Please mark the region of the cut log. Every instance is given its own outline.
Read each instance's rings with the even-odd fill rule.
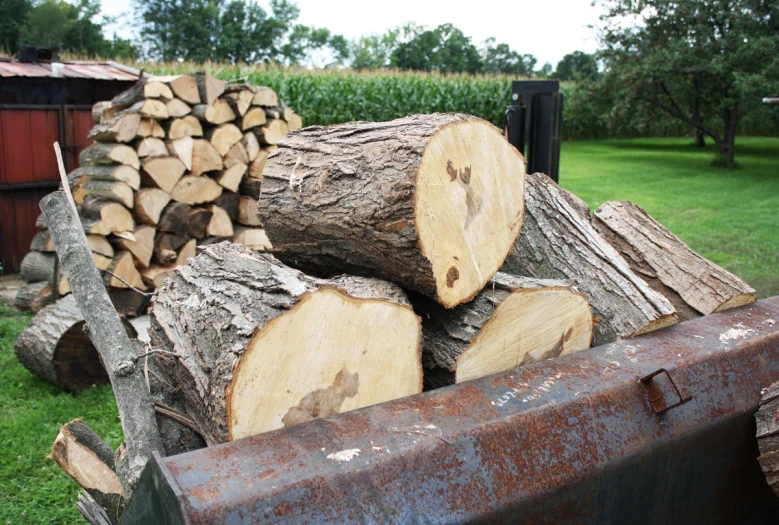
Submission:
[[[144,282],[150,289],[158,289],[172,272],[175,268],[175,265],[171,265],[167,267],[152,265],[149,268],[143,269],[140,272]]]
[[[434,298],[448,308],[474,298],[499,268],[520,232],[523,214],[524,158],[506,142],[500,130],[479,118],[456,114],[416,115],[384,123],[361,122],[335,126],[307,128],[285,138],[264,169],[258,215],[280,259],[296,267],[321,274],[340,272],[379,276]]]
[[[100,142],[115,142],[126,143],[132,141],[136,136],[141,120],[141,114],[134,112],[128,113],[121,113],[115,117],[93,127],[89,133],[87,139]]]
[[[132,106],[144,100],[144,90],[148,77],[140,75],[131,87],[119,93],[111,99],[111,107],[120,110]]]
[[[114,251],[108,240],[102,235],[87,235],[87,244],[92,252],[106,257],[111,258],[114,256]]]
[[[194,144],[194,139],[190,137],[185,137],[167,142],[167,148],[171,155],[177,157],[184,165],[187,170],[191,170]]]
[[[178,118],[183,117],[190,114],[192,111],[191,107],[183,101],[174,97],[173,99],[166,101],[166,108],[170,118]]]
[[[53,283],[55,275],[55,268],[57,261],[55,254],[35,251],[30,251],[23,259],[20,266],[20,277],[27,283],[31,283],[43,281],[49,283]]]
[[[512,274],[575,281],[579,291],[585,295],[595,315],[594,345],[598,346],[618,339],[631,337],[676,323],[675,310],[669,301],[654,291],[634,272],[617,252],[570,203],[563,190],[544,174],[533,174],[526,177],[526,212],[522,233],[512,249],[501,271]]]
[[[135,193],[135,197],[133,213],[140,223],[147,224],[156,225],[159,221],[162,211],[171,199],[170,195],[161,189],[155,188],[143,188]]]
[[[202,139],[194,140],[190,175],[194,176],[198,176],[208,172],[221,170],[223,166],[222,158],[216,149],[209,141]]]
[[[29,311],[36,313],[49,304],[53,303],[53,296],[50,282],[42,281],[33,283],[29,283],[19,289],[15,297],[14,305],[18,310]]]
[[[232,240],[236,243],[241,244],[257,251],[270,251],[272,246],[263,229],[259,228],[248,228],[244,226],[235,226],[234,229],[235,233]]]
[[[240,142],[243,137],[243,135],[239,129],[234,125],[229,123],[220,125],[219,127],[210,129],[206,134],[206,138],[209,139],[217,151],[221,156],[225,156],[236,143]]]
[[[145,159],[142,164],[142,179],[145,186],[151,186],[159,188],[170,194],[186,170],[186,166],[176,157],[168,156],[166,157],[156,157]]]
[[[175,100],[173,93],[169,86],[159,81],[147,81],[144,86],[143,95],[146,98],[159,98],[167,100]]]
[[[111,105],[111,101],[98,101],[93,105],[91,113],[93,125],[97,125],[104,121],[104,116],[105,112]]]
[[[186,234],[190,237],[197,239],[203,239],[206,235],[206,228],[207,228],[212,216],[212,212],[207,209],[201,208],[192,208],[189,212],[186,222],[187,227]]]
[[[150,118],[142,118],[137,130],[137,137],[144,138],[150,137],[155,138],[164,138],[166,135],[165,129],[155,120]]]
[[[288,128],[286,124],[283,120],[278,119],[270,121],[262,127],[252,129],[261,145],[276,145],[282,137],[288,134]]]
[[[178,256],[178,252],[190,239],[187,237],[162,233],[157,236],[153,246],[154,260],[155,265],[168,266],[176,262]]]
[[[637,205],[625,201],[604,203],[594,212],[594,226],[626,260],[634,272],[643,277],[653,290],[664,296],[673,304],[681,321],[743,305],[756,301],[755,290],[737,277],[729,272],[700,256]]]
[[[232,146],[228,153],[224,157],[224,164],[225,168],[229,168],[238,163],[248,165],[249,161],[248,153],[243,144],[241,138],[241,141]]]
[[[170,193],[174,201],[194,205],[213,201],[222,194],[223,188],[213,180],[207,177],[183,176]]]
[[[173,272],[158,291],[151,308],[151,344],[179,355],[179,359],[157,354],[159,364],[181,388],[190,415],[196,421],[201,434],[212,445],[421,392],[420,325],[399,287],[373,279],[348,277],[331,280],[316,280],[238,244],[222,243],[202,248],[200,254]],[[197,341],[211,341],[207,348]]]
[[[185,243],[178,252],[175,264],[177,266],[185,264],[192,258],[196,256],[197,243],[196,239],[191,239]]]
[[[206,208],[213,214],[206,228],[206,235],[209,236],[233,237],[234,233],[232,221],[226,211],[217,205],[211,205]]]
[[[414,301],[415,309],[422,319],[424,339],[423,364],[428,369],[439,368],[450,374],[452,383],[460,383],[589,348],[592,340],[592,314],[584,296],[572,290],[570,284],[562,281],[536,279],[512,276],[498,272],[481,292],[471,301],[451,309],[445,309],[433,301],[420,296]]]
[[[111,201],[117,202],[122,204],[129,209],[133,208],[134,198],[133,188],[124,182],[107,180],[89,180],[80,185],[87,195],[95,197],[101,197]]]
[[[129,107],[122,105],[112,104],[104,113],[104,118],[112,118],[120,115],[124,113],[138,113],[144,119],[163,120],[169,117],[165,103],[159,100],[149,99],[143,99],[136,102]]]
[[[108,377],[101,363],[97,352],[84,328],[84,319],[73,295],[69,295],[40,310],[16,341],[15,352],[18,359],[27,369],[40,378],[65,390],[74,392],[82,390],[96,384],[108,383]],[[125,329],[130,337],[135,337],[135,330],[123,319]]]
[[[210,73],[201,71],[196,73],[195,76],[197,83],[200,100],[207,104],[213,104],[216,99],[224,92],[227,86],[227,83],[212,76]]]
[[[192,108],[192,114],[202,122],[209,123],[213,124],[215,119],[217,115],[216,109],[212,106],[203,104],[199,104]]]
[[[135,190],[139,189],[141,184],[141,178],[137,169],[127,165],[100,166],[96,165],[84,165],[71,172],[68,176],[71,186],[82,185],[88,180],[101,180],[108,181],[123,182]]]
[[[270,151],[263,149],[258,152],[258,154],[255,159],[251,164],[248,171],[248,176],[252,178],[262,180],[264,168],[265,168]],[[260,195],[258,193],[253,196]]]
[[[247,196],[241,196],[239,201],[237,222],[243,225],[250,226],[255,226],[262,227],[262,224],[259,218],[258,207],[258,200]]]
[[[192,115],[187,115],[185,117],[174,119],[168,124],[166,134],[168,138],[174,140],[186,137],[199,137],[203,136],[203,130],[198,119]]]
[[[121,204],[98,198],[92,197],[87,197],[80,206],[80,214],[84,230],[88,234],[95,234],[105,236],[112,233],[123,232],[130,232],[134,230],[135,226],[132,216],[129,210]]]
[[[243,117],[241,120],[241,130],[246,131],[266,124],[267,120],[265,112],[262,108],[256,107],[250,109]]]
[[[138,267],[145,268],[149,266],[155,245],[155,237],[156,229],[152,226],[145,225],[136,229],[133,233],[135,240],[130,240],[118,238],[113,242],[118,250],[126,250],[132,255]]]
[[[181,99],[188,104],[200,104],[201,101],[198,90],[197,83],[194,77],[189,75],[180,75],[178,76],[168,76],[152,77],[152,80],[162,82],[168,85],[175,96]]]
[[[231,122],[237,119],[238,117],[229,103],[224,100],[216,100],[211,107],[213,111],[209,120],[208,117],[208,112],[204,115],[210,124],[219,125]]]
[[[239,213],[240,196],[238,193],[230,191],[223,191],[222,193],[213,203],[225,210],[231,221],[236,221]]]
[[[251,132],[244,133],[244,134],[241,142],[245,149],[246,150],[248,159],[247,162],[253,162],[257,157],[260,153],[260,146],[258,141],[255,135]]]
[[[289,132],[295,131],[303,127],[303,122],[301,117],[293,112],[292,114],[285,118]]]
[[[57,280],[57,293],[60,297],[71,293],[71,287],[66,276],[60,269]],[[94,252],[92,252],[92,258],[97,268],[101,270],[105,270],[109,268],[114,257],[105,256]]]
[[[129,286],[117,278],[117,276],[130,285],[145,292],[146,288],[133,262],[134,258],[129,251],[117,252],[107,270],[113,274],[105,273],[103,275],[104,284],[108,287],[121,288],[129,288]]]
[[[31,251],[44,252],[56,252],[56,249],[48,231],[43,231],[37,232],[32,241],[30,247]]]
[[[243,163],[234,163],[230,168],[222,171],[214,175],[214,180],[220,185],[226,189],[233,192],[237,192],[244,177],[247,171],[247,165]]]
[[[278,98],[276,93],[271,89],[267,87],[258,87],[252,101],[252,105],[266,107],[274,107],[278,106]]]
[[[242,196],[246,196],[256,200],[260,194],[262,185],[262,180],[250,177],[243,178],[239,187],[239,192]]]
[[[759,451],[758,461],[768,483],[776,494],[779,495],[779,381],[760,391],[762,395],[759,404],[759,408],[755,414],[756,426],[756,434]]]
[[[230,105],[237,116],[240,117],[245,115],[249,109],[255,94],[251,89],[244,89],[242,90],[228,93],[224,95],[223,100],[226,100]]]
[[[129,166],[137,170],[140,166],[138,155],[131,147],[119,144],[101,143],[94,143],[82,151],[79,157],[80,166],[93,165],[113,165],[117,164]]]
[[[164,209],[160,216],[160,219],[157,225],[158,230],[176,235],[183,236],[187,235],[187,223],[190,206],[183,203],[171,201]]]
[[[142,139],[137,146],[137,155],[141,158],[162,156],[166,156],[169,154],[164,142],[157,138],[146,137]]]

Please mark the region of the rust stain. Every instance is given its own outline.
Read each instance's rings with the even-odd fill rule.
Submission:
[[[452,288],[455,282],[460,277],[459,272],[456,266],[452,266],[448,271],[446,276],[447,280],[447,287]]]
[[[338,414],[344,400],[355,396],[358,390],[359,382],[359,373],[350,374],[345,367],[339,371],[330,387],[315,390],[304,397],[297,406],[290,408],[282,420],[285,428],[322,417]]]

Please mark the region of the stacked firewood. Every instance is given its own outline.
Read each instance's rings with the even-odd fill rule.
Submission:
[[[272,89],[247,85],[228,85],[206,73],[168,77],[143,77],[131,89],[92,109],[95,126],[88,136],[96,142],[80,153],[80,167],[67,175],[98,267],[105,271],[105,282],[120,313],[131,316],[141,313],[147,301],[130,289],[154,290],[174,268],[196,254],[196,246],[228,239],[262,251],[270,246],[256,214],[259,186],[266,160],[281,136],[302,126],[301,118],[281,103]],[[71,292],[66,278],[58,270],[54,248],[43,220],[38,221],[39,230],[21,267],[21,277],[28,283],[17,296],[16,306],[36,312],[56,296]]]

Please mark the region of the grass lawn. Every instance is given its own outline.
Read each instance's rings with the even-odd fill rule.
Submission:
[[[702,150],[691,147],[691,139],[644,139],[562,143],[560,184],[586,201],[594,209],[607,200],[628,200],[638,204],[699,253],[745,280],[755,288],[761,298],[779,295],[779,138],[748,138],[737,139],[736,159],[742,168],[731,170],[710,167],[709,163],[715,157],[712,146]]]
[[[698,251],[748,281],[765,297],[779,294],[779,236],[776,231],[779,220],[779,139],[744,139],[739,140],[737,154],[742,169],[728,171],[709,167],[714,152],[710,149],[702,151],[689,147],[689,139],[645,139],[624,141],[566,142],[562,147],[561,184],[586,200],[593,208],[610,199],[630,200],[640,205]],[[0,525],[23,523],[72,523],[80,520],[75,505],[77,487],[54,463],[45,459],[61,424],[80,416],[115,448],[121,441],[121,430],[111,390],[108,386],[96,387],[75,395],[65,393],[35,378],[18,363],[13,352],[13,342],[30,318],[0,305]]]

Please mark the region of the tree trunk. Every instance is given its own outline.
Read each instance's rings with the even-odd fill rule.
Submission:
[[[675,309],[668,300],[653,290],[638,276],[631,271],[627,263],[608,242],[600,236],[588,220],[581,215],[582,211],[572,205],[564,190],[545,175],[538,173],[526,176],[525,220],[521,234],[510,253],[501,271],[512,274],[551,279],[574,280],[579,291],[585,295],[595,315],[594,346],[637,335],[676,323]]]
[[[739,118],[738,109],[728,109],[723,112],[723,119],[724,133],[722,139],[716,141],[719,157],[712,162],[716,166],[728,168],[734,168],[738,167],[734,157],[735,151],[735,141]]]
[[[292,265],[321,274],[341,272],[382,277],[434,298],[449,308],[468,300],[481,290],[502,263],[522,225],[524,160],[493,125],[476,118],[457,114],[416,115],[384,123],[355,123],[326,127],[309,127],[281,140],[277,151],[270,157],[264,171],[259,206],[260,220],[280,259]]]
[[[758,460],[768,483],[776,494],[779,495],[779,381],[765,389],[759,404],[759,408],[755,415],[756,423],[756,434],[760,454]]]
[[[681,321],[743,305],[756,301],[755,290],[737,277],[700,256],[638,206],[626,201],[606,202],[595,211],[593,223],[599,233],[611,243],[628,263],[635,273],[642,276],[656,292],[666,297],[674,306]]]
[[[561,281],[516,277],[498,272],[473,300],[452,309],[446,309],[424,297],[412,298],[416,310],[422,319],[424,336],[423,363],[426,369],[440,368],[450,373],[450,383],[460,383],[589,348],[592,340],[593,321],[591,311],[584,296],[572,290],[571,284]]]
[[[207,246],[187,264],[176,268],[157,292],[151,311],[151,344],[168,352],[155,355],[161,366],[181,389],[189,413],[210,445],[421,392],[422,377],[420,359],[421,326],[401,291],[396,285],[373,279],[346,277],[330,280],[314,279],[237,244],[224,243]]]

